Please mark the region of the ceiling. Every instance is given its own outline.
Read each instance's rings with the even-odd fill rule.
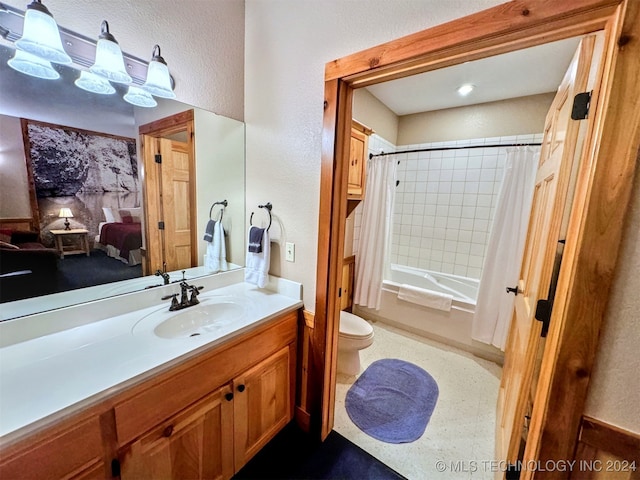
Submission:
[[[579,43],[579,37],[559,41],[461,64],[367,87],[368,91],[384,104],[398,116],[495,101],[556,91]],[[476,87],[466,98],[457,93],[457,87],[469,83]]]

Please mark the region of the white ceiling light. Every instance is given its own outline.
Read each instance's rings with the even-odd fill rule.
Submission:
[[[101,33],[97,43],[96,50],[95,63],[88,69],[93,73],[102,76],[111,81],[118,83],[131,83],[132,79],[126,71],[121,49],[120,48],[114,36],[110,34],[107,21],[103,21],[101,27]]]
[[[128,91],[123,97],[124,100],[133,105],[143,107],[153,107],[157,106],[157,103],[153,97],[148,92],[137,86],[131,85],[128,90]]]
[[[82,71],[80,76],[74,83],[77,87],[90,92],[100,94],[113,94],[117,90],[106,80],[100,76],[87,71]]]
[[[59,73],[52,67],[49,61],[44,60],[37,56],[25,51],[20,50],[16,50],[14,56],[6,63],[13,69],[24,74],[43,79],[55,80],[60,77]]]
[[[474,90],[475,86],[471,84],[464,84],[457,89],[458,94],[462,96],[466,96],[472,92]]]
[[[146,81],[142,88],[148,92],[158,97],[174,99],[176,96],[172,89],[171,79],[166,62],[161,55],[159,45],[155,45],[152,54],[152,59],[148,67],[148,71]]]
[[[15,42],[16,48],[35,55],[47,61],[62,64],[69,64],[73,61],[63,48],[58,27],[49,10],[42,4],[40,0],[34,0],[27,8],[24,18],[23,31],[21,38]]]

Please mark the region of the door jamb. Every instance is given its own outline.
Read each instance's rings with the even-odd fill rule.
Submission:
[[[531,459],[572,459],[603,318],[617,258],[617,247],[621,241],[640,141],[640,117],[628,97],[638,95],[640,27],[633,22],[640,9],[638,3],[625,0],[576,0],[572,2],[551,2],[544,0],[516,0],[327,63],[325,70],[325,109],[323,127],[315,323],[310,333],[311,368],[307,380],[310,396],[306,407],[323,440],[333,428],[335,393],[337,337],[339,311],[338,292],[340,285],[346,203],[347,159],[352,91],[356,88],[492,55],[604,29],[612,32],[612,45],[604,76],[592,141],[585,145],[587,164],[581,175],[576,193],[583,202],[572,215],[573,236],[567,242],[554,313],[556,327],[550,331],[549,347],[544,359],[540,381],[546,388],[537,392],[551,402],[548,410],[537,414],[530,427],[536,429],[535,444],[528,453]],[[568,322],[587,328],[579,351],[573,353],[566,348]],[[579,306],[586,300],[585,291],[592,295],[586,308]],[[596,284],[599,290],[592,296]]]

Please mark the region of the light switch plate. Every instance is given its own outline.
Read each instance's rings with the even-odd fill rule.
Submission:
[[[286,242],[285,248],[286,252],[286,257],[285,255],[286,261],[292,262],[295,262],[295,244],[291,242]]]

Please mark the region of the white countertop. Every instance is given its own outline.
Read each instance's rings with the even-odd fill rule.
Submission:
[[[87,407],[123,389],[141,381],[203,350],[219,344],[281,314],[301,307],[301,285],[280,279],[273,290],[259,289],[253,285],[241,282],[202,292],[198,298],[204,304],[215,295],[236,299],[247,307],[241,320],[219,327],[215,332],[181,339],[164,339],[153,334],[152,328],[147,332],[139,323],[146,315],[156,312],[159,319],[168,309],[169,302],[165,301],[143,308],[144,303],[136,301],[136,294],[111,300],[130,303],[140,309],[50,333],[38,335],[0,348],[0,444],[10,443],[71,413]]]

